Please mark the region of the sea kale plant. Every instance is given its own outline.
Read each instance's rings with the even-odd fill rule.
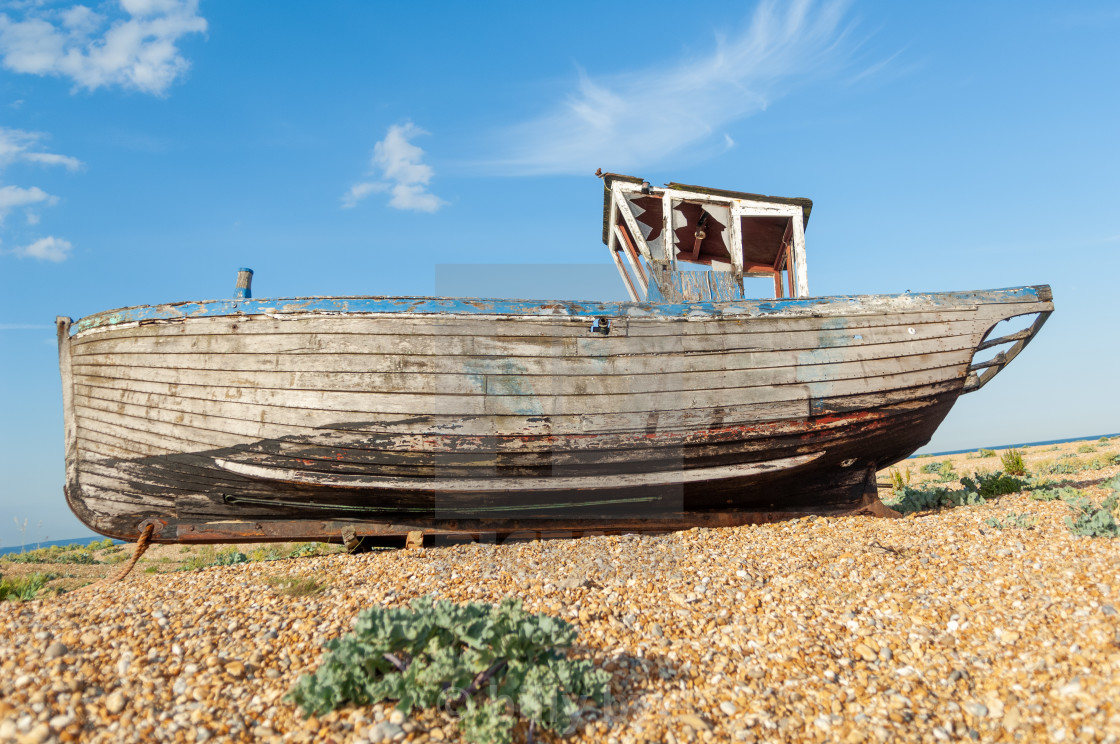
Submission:
[[[988,526],[999,530],[1008,529],[1024,529],[1029,530],[1034,528],[1037,523],[1037,518],[1027,514],[1017,514],[1011,511],[1002,520],[998,517],[991,517],[983,521]]]
[[[1027,481],[997,472],[988,474],[978,473],[960,478],[963,489],[950,489],[944,486],[896,486],[892,497],[883,501],[886,505],[904,514],[956,506],[985,504],[987,499],[1028,489],[1030,485]]]
[[[985,503],[984,499],[976,492],[964,490],[951,490],[943,486],[924,486],[914,487],[906,486],[900,489],[896,490],[893,497],[883,501],[886,505],[903,514],[939,509],[945,507],[980,504]]]
[[[439,707],[458,712],[460,728],[468,742],[503,744],[511,741],[516,721],[511,710],[528,719],[531,731],[538,725],[561,734],[570,731],[584,702],[603,703],[608,693],[609,674],[586,660],[568,659],[565,652],[576,640],[577,630],[562,619],[527,612],[519,599],[507,598],[498,605],[458,604],[422,596],[405,608],[370,608],[358,614],[353,632],[325,644],[328,651],[314,674],[302,676],[286,698],[301,707],[305,715],[322,714],[348,703],[367,705],[390,699],[406,714],[415,708]]]
[[[951,460],[945,460],[943,461],[936,461],[924,464],[920,468],[920,472],[928,474],[939,474],[945,471],[952,470],[953,466]]]
[[[965,476],[959,480],[966,490],[975,492],[985,499],[1026,490],[1030,486],[1028,481],[997,471],[993,473],[974,473],[973,477]]]
[[[1091,500],[1086,495],[1066,500],[1074,514],[1065,520],[1067,526],[1074,535],[1096,537],[1120,537],[1120,525],[1117,521],[1117,515],[1120,510],[1120,476],[1116,476],[1102,485],[1113,490],[1111,494],[1099,507],[1094,506]]]

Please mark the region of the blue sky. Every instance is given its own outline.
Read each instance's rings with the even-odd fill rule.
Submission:
[[[1120,8],[1113,2],[711,3],[682,15],[679,4],[237,3],[128,0],[93,4],[0,2],[0,545],[88,534],[63,503],[62,416],[52,321],[122,306],[229,296],[238,266],[254,267],[256,296],[503,293],[509,296],[622,299],[600,239],[601,191],[594,169],[815,200],[807,236],[811,291],[818,295],[988,288],[1051,283],[1058,309],[1034,344],[988,387],[960,401],[928,448],[941,450],[1119,431],[1116,287],[1120,270],[1120,97]],[[534,271],[525,264],[571,264]]]

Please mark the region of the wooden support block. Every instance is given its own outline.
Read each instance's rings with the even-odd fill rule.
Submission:
[[[405,548],[410,550],[414,550],[423,548],[423,532],[418,530],[414,530],[407,533]]]

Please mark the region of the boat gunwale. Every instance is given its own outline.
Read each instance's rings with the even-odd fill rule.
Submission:
[[[871,315],[892,312],[912,312],[927,308],[975,307],[979,305],[1048,302],[1053,298],[1050,285],[1027,285],[1000,289],[945,292],[830,296],[803,298],[737,300],[729,302],[655,303],[554,300],[520,300],[479,298],[356,296],[240,299],[218,299],[126,307],[86,316],[71,324],[71,337],[100,329],[119,328],[143,322],[185,320],[190,318],[242,316],[351,317],[399,316],[435,318],[457,316],[502,319],[530,319],[551,317],[653,319],[671,321],[697,321],[749,317],[806,317],[848,314]]]

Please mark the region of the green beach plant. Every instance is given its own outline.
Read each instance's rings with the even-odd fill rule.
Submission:
[[[943,486],[921,486],[917,487],[904,487],[882,503],[903,514],[927,511],[949,507],[984,504],[984,498],[974,491],[962,490],[952,490]]]
[[[1078,473],[1085,469],[1085,464],[1082,460],[1074,458],[1075,459],[1067,459],[1047,460],[1038,464],[1038,471],[1041,473],[1055,475],[1066,475]]]
[[[315,542],[304,542],[296,544],[288,553],[287,557],[292,558],[311,557],[326,554],[329,547],[327,544]]]
[[[1087,460],[1070,453],[1055,460],[1048,460],[1039,464],[1038,468],[1039,472],[1049,474],[1073,474],[1088,470],[1100,470],[1120,463],[1120,454],[1101,454]]]
[[[978,458],[993,458],[996,454],[994,450],[981,448],[983,449],[978,450]]]
[[[284,557],[276,548],[272,547],[259,546],[252,549],[245,555],[248,562],[257,562],[278,560]]]
[[[250,562],[250,558],[235,547],[230,547],[219,551],[216,555],[211,565],[220,566],[230,566]]]
[[[28,601],[34,598],[46,585],[52,576],[48,574],[37,573],[12,579],[5,579],[0,575],[0,601],[16,600],[21,601]]]
[[[1073,515],[1066,517],[1065,522],[1072,533],[1080,536],[1113,538],[1120,535],[1120,526],[1117,522],[1114,513],[1120,505],[1120,495],[1114,493],[1099,507],[1095,506],[1086,496],[1069,502]]]
[[[352,633],[326,643],[327,652],[314,674],[302,676],[285,698],[299,706],[305,716],[322,714],[347,704],[366,705],[385,700],[397,700],[397,708],[406,714],[414,709],[439,706],[459,714],[459,727],[467,740],[481,744],[505,744],[512,741],[515,712],[529,720],[530,731],[538,725],[562,735],[570,730],[578,717],[582,701],[606,702],[610,675],[589,661],[568,659],[565,652],[576,641],[576,628],[559,618],[526,612],[519,599],[505,598],[499,605],[471,604],[460,605],[426,596],[413,600],[407,608],[372,607],[359,613]]]
[[[1048,487],[1036,488],[1031,491],[1030,496],[1031,500],[1044,501],[1049,501],[1060,500],[1069,502],[1086,496],[1081,490],[1067,486]]]
[[[267,582],[281,595],[292,597],[300,597],[309,596],[322,592],[326,585],[311,577],[290,575],[270,577]]]
[[[999,530],[1008,529],[1033,529],[1037,523],[1037,518],[1031,515],[1025,514],[1018,514],[1013,512],[1006,514],[1002,521],[999,517],[991,517],[985,520],[984,524]]]
[[[1001,461],[1003,466],[1003,470],[1010,475],[1017,476],[1022,476],[1026,475],[1026,469],[1021,450],[1013,448],[1005,451],[1001,456]]]
[[[891,485],[893,491],[898,491],[911,483],[911,471],[908,467],[904,474],[895,468],[891,468],[889,474]]]
[[[938,474],[940,470],[944,467],[952,468],[952,463],[948,459],[943,461],[936,461],[923,464],[920,468],[920,472],[927,474]]]
[[[1026,490],[1029,486],[1028,481],[997,471],[993,473],[974,473],[972,477],[966,476],[961,478],[960,482],[967,490],[976,492],[985,499]]]
[[[178,570],[183,571],[192,571],[214,566],[230,566],[249,562],[249,557],[243,553],[235,546],[230,546],[217,551],[211,546],[205,546],[187,560]]]
[[[48,546],[7,556],[6,560],[15,563],[79,564],[89,565],[100,563],[95,558],[92,551],[86,546],[76,544],[64,546]]]
[[[1101,485],[1112,492],[1099,507],[1095,506],[1087,496],[1070,499],[1067,502],[1073,512],[1072,516],[1066,518],[1065,522],[1073,534],[1082,536],[1111,538],[1120,536],[1120,524],[1116,521],[1120,513],[1120,474]]]

